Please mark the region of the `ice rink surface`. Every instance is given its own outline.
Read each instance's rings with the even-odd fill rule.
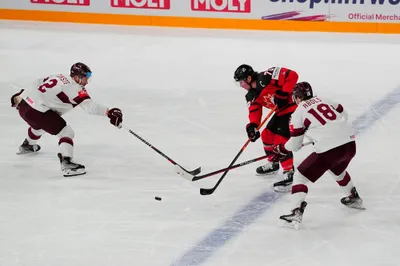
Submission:
[[[0,266],[88,266],[166,266],[173,265],[242,266],[253,265],[284,266],[335,266],[339,265],[398,266],[400,237],[400,175],[397,158],[400,130],[398,125],[400,70],[399,36],[228,31],[125,27],[11,22],[3,21],[0,25],[0,145]],[[122,108],[125,125],[189,170],[202,165],[203,174],[228,166],[246,140],[247,107],[244,98],[245,92],[233,83],[233,72],[240,63],[247,63],[261,71],[273,66],[283,66],[296,70],[302,80],[310,81],[317,96],[336,99],[349,111],[351,120],[359,133],[357,138],[358,152],[349,170],[367,209],[363,212],[346,208],[339,201],[344,194],[328,174],[309,187],[308,205],[299,231],[278,227],[278,216],[290,212],[290,195],[272,192],[272,183],[283,178],[282,174],[266,178],[255,176],[255,169],[261,162],[230,171],[213,196],[200,196],[199,187],[212,187],[220,175],[196,182],[188,182],[174,173],[172,164],[127,132],[112,127],[106,118],[87,115],[79,107],[64,117],[75,131],[75,160],[85,165],[88,173],[81,177],[63,178],[59,172],[57,138],[47,135],[41,138],[41,152],[33,156],[17,156],[15,152],[26,136],[27,127],[10,104],[10,96],[18,90],[14,86],[26,86],[35,79],[55,73],[68,73],[70,66],[79,60],[87,63],[93,69],[93,81],[86,87],[93,99],[108,106]],[[249,145],[237,162],[263,155],[262,142]],[[308,146],[294,156],[297,165],[312,149]],[[155,201],[154,196],[162,197],[162,201]]]

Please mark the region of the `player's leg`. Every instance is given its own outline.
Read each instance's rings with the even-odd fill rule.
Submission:
[[[331,166],[331,164],[325,160],[323,155],[314,152],[307,157],[298,167],[294,175],[294,179],[292,189],[292,209],[290,214],[280,216],[281,225],[297,229],[302,220],[304,210],[307,204],[305,200],[308,192],[308,182],[316,182]]]
[[[293,182],[294,169],[293,162],[293,153],[289,152],[286,156],[280,159],[279,163],[283,170],[283,172],[286,176],[284,179],[278,182],[274,183],[274,190],[278,192],[285,192],[290,191],[291,186]],[[290,139],[289,121],[292,113],[288,113],[280,116],[277,116],[276,121],[274,126],[271,130],[274,134],[274,145],[279,144],[284,144]]]
[[[86,173],[85,168],[83,165],[76,163],[72,161],[74,149],[74,132],[70,126],[66,122],[63,118],[56,113],[52,111],[47,111],[45,114],[45,118],[42,127],[45,131],[52,135],[56,135],[59,139],[59,150],[58,157],[60,161],[61,165],[61,169],[64,176],[71,176],[82,175]]]
[[[271,159],[273,156],[272,148],[274,144],[274,134],[271,130],[271,128],[275,128],[276,126],[276,115],[275,113],[268,123],[266,127],[261,133],[261,137],[266,155],[270,155],[269,156],[265,165],[259,166],[256,170],[256,174],[259,175],[272,175],[276,174],[279,170],[279,162],[273,162]]]
[[[38,141],[45,132],[43,130],[39,129],[34,129],[31,127],[29,127],[27,136],[19,148],[19,152],[16,154],[25,154],[38,152],[41,148],[37,143]]]
[[[350,174],[346,170],[352,159],[356,153],[356,146],[355,142],[350,142],[334,149],[327,154],[331,160],[335,161],[329,172],[335,179],[335,180],[341,188],[345,195],[346,196],[341,199],[341,203],[348,207],[352,208],[361,209],[365,209],[363,205],[363,201],[360,197],[355,186],[352,181]]]
[[[19,109],[18,110],[20,115],[27,123],[30,127],[28,128],[27,135],[22,144],[19,148],[19,152],[16,154],[23,154],[34,153],[40,150],[41,148],[37,143],[38,141],[45,132],[40,128],[37,122],[41,120],[43,113],[36,110],[29,106],[26,102],[22,101],[19,105]]]

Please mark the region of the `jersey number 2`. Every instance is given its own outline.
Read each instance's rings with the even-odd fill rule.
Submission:
[[[326,124],[326,120],[324,118],[331,121],[336,120],[337,117],[333,110],[331,109],[329,105],[322,103],[317,105],[316,110],[313,108],[308,111],[308,113],[309,113],[315,117],[322,125],[325,125]]]
[[[40,86],[39,86],[38,90],[43,93],[47,92],[46,91],[46,87],[48,89],[50,89],[56,86],[58,82],[57,79],[53,79],[49,80],[47,79],[49,78],[45,79],[43,84]]]

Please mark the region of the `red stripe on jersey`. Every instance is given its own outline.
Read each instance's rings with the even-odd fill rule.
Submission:
[[[57,94],[57,96],[63,103],[70,104],[74,107],[77,105],[75,104],[74,104],[70,101],[68,96],[63,92],[61,92]]]
[[[304,126],[306,131],[307,130],[311,124],[311,122],[307,117],[304,121]]]
[[[87,95],[82,97],[80,96],[78,96],[73,99],[78,105],[84,101],[84,100],[91,99],[89,95],[85,94]]]
[[[338,113],[342,113],[344,109],[342,105],[340,103],[337,108],[336,109],[336,110]]]
[[[290,137],[295,137],[302,136],[304,133],[305,132],[303,128],[293,128],[293,130],[292,130],[290,135],[292,136]]]

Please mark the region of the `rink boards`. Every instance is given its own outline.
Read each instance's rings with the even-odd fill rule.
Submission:
[[[279,0],[190,0],[186,1],[170,0],[112,0],[104,1],[82,0],[42,0],[20,1],[4,0],[0,5],[0,19],[15,20],[64,22],[123,25],[179,27],[221,29],[258,30],[301,31],[334,32],[372,33],[396,34],[400,32],[400,14],[396,13],[399,0]]]

